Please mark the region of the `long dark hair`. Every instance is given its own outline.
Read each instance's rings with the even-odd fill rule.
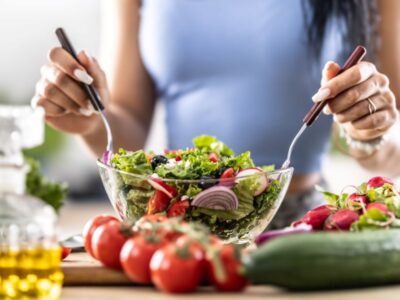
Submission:
[[[343,43],[344,47],[341,54],[345,55],[351,52],[355,45],[360,44],[367,46],[371,57],[374,58],[378,46],[377,29],[379,18],[376,0],[303,0],[303,9],[307,26],[308,44],[312,54],[319,58],[321,54],[324,39],[327,32],[327,27],[332,20],[336,19],[344,25],[345,29],[343,37]]]

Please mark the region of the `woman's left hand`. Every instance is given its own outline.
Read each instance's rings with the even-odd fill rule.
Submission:
[[[322,74],[321,88],[312,98],[315,103],[329,98],[329,104],[325,107],[324,112],[328,114],[332,114],[335,121],[343,125],[347,133],[354,139],[366,141],[374,139],[379,137],[386,133],[396,122],[398,118],[398,113],[395,96],[389,87],[389,80],[387,76],[377,71],[375,65],[369,62],[361,62],[337,76],[334,76],[340,71],[340,66],[333,62],[328,62],[323,69]]]

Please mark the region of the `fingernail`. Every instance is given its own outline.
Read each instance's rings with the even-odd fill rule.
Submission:
[[[326,115],[330,115],[331,114],[330,110],[328,106],[324,106],[323,111],[324,114]]]
[[[315,102],[319,102],[324,100],[328,98],[330,94],[330,89],[328,88],[321,88],[312,98],[313,101]]]
[[[89,53],[87,49],[83,49],[82,51],[88,59],[92,62],[93,61],[92,57]]]
[[[80,108],[79,111],[81,114],[88,117],[92,115],[93,114],[93,110],[84,108]]]
[[[37,104],[40,98],[37,96],[35,96],[32,98],[30,103],[32,108],[35,109],[37,106]]]
[[[80,69],[75,69],[73,73],[74,73],[74,76],[80,80],[82,82],[86,84],[91,84],[93,81],[93,79],[87,72]]]

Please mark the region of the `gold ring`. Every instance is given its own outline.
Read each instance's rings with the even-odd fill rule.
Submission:
[[[377,110],[377,107],[376,106],[371,99],[372,98],[367,98],[368,104],[369,113],[370,115],[374,114]]]

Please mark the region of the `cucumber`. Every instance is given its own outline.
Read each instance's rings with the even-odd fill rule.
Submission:
[[[245,257],[243,262],[245,274],[252,283],[274,285],[289,289],[302,290],[348,288],[395,283],[400,283],[400,230],[378,230],[374,231],[335,233],[315,233],[287,236],[275,239],[267,243]]]

